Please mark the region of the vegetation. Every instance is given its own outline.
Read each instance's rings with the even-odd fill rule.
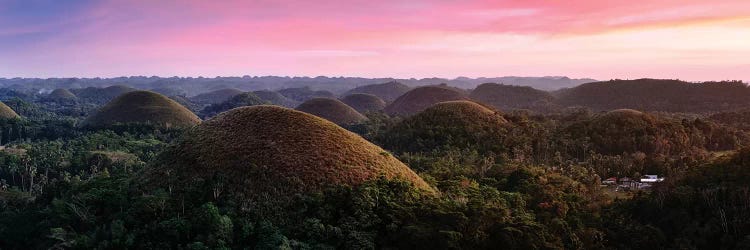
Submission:
[[[508,132],[508,123],[500,112],[493,110],[470,101],[449,101],[437,104],[414,116],[407,118],[402,122],[394,126],[384,133],[378,140],[388,148],[398,152],[430,152],[434,150],[443,150],[453,148],[471,148],[484,151],[499,152],[499,148],[504,147],[507,143],[503,143]]]
[[[253,91],[254,94],[266,102],[276,105],[289,108],[295,108],[301,103],[294,100],[288,98],[275,91],[262,90],[258,91]]]
[[[408,116],[413,115],[435,104],[442,102],[467,99],[464,94],[454,89],[441,86],[427,86],[425,87],[420,87],[409,91],[391,103],[383,110],[390,115],[401,116]]]
[[[345,95],[360,94],[370,94],[376,96],[389,103],[395,101],[399,97],[407,92],[412,89],[410,87],[399,82],[392,81],[386,83],[366,85],[358,87],[348,91]]]
[[[386,102],[376,96],[368,94],[352,94],[348,95],[341,99],[342,102],[348,105],[356,110],[361,113],[376,112],[381,111],[386,107]]]
[[[119,123],[149,123],[167,127],[190,127],[198,124],[201,120],[192,112],[176,102],[162,95],[153,92],[145,91],[133,91],[125,94],[117,98],[103,107],[97,112],[89,117],[84,122],[84,126],[95,127],[103,127],[115,125]]]
[[[244,92],[238,89],[230,88],[225,89],[221,89],[197,95],[190,98],[191,101],[197,104],[207,105],[212,104],[218,104],[224,102],[237,95],[244,93]]]
[[[66,89],[54,89],[45,99],[45,100],[53,102],[66,103],[76,102],[77,98],[73,93]]]
[[[280,200],[289,195],[301,192],[319,191],[326,187],[345,184],[353,185],[381,177],[404,179],[425,190],[432,189],[405,165],[382,149],[326,120],[301,112],[276,106],[261,105],[234,109],[205,122],[193,130],[178,143],[163,154],[145,177],[147,181],[161,186],[168,183],[170,190],[178,189],[187,182],[202,181],[209,185],[214,178],[226,179],[224,186],[214,188],[217,193],[239,193],[247,197],[258,199],[268,195],[265,199]]]
[[[609,110],[626,108],[647,111],[681,112],[700,113],[722,111],[744,108],[750,104],[750,88],[745,84],[739,81],[691,83],[675,80],[641,79],[637,80],[613,80],[605,82],[586,83],[576,87],[559,92],[559,103],[564,106],[584,106],[596,110]]]
[[[331,78],[162,78],[135,77],[110,79],[59,79],[39,80],[9,79],[16,87],[0,89],[0,99],[19,115],[0,118],[0,249],[337,249],[745,249],[750,247],[750,213],[747,205],[750,186],[750,139],[743,110],[723,110],[710,101],[688,105],[689,113],[660,112],[626,109],[610,110],[593,99],[575,101],[606,109],[558,106],[548,110],[524,110],[524,96],[545,96],[534,90],[491,84],[481,86],[519,92],[503,113],[490,105],[466,100],[466,93],[449,86],[425,87],[458,98],[429,104],[437,98],[407,93],[395,103],[427,105],[411,115],[390,117],[384,112],[367,112],[365,121],[339,126],[323,118],[279,106],[259,105],[231,109],[197,126],[198,119],[183,107],[161,95],[143,91],[129,92],[101,108],[103,97],[81,96],[74,102],[52,102],[42,90],[28,87],[44,81],[46,87],[71,89],[74,94],[102,92],[97,84],[137,83],[138,89],[179,88],[192,95],[210,89],[255,86],[259,89],[297,87],[300,82],[332,86],[343,80]],[[642,96],[616,97],[613,102],[635,103],[660,110],[676,107],[672,99],[657,101]],[[637,180],[646,174],[664,177],[664,181],[641,187],[623,183],[603,185],[608,178]],[[109,113],[105,127],[89,128],[80,124],[102,113]],[[731,82],[701,87],[701,91],[714,88],[740,92]],[[175,116],[186,118],[191,126],[163,126]],[[728,109],[742,103],[722,91]],[[182,96],[171,97],[201,109],[211,104],[194,104]],[[566,95],[580,90],[572,89],[555,94],[567,102]],[[459,78],[452,82],[472,83],[480,79]],[[247,101],[266,100],[247,94]],[[428,79],[407,82],[434,84]],[[347,106],[329,98],[326,103]],[[376,83],[356,78],[363,84]],[[344,94],[346,89],[330,88]]]
[[[325,98],[313,98],[299,105],[296,109],[325,119],[340,125],[348,125],[361,123],[368,119],[366,117],[351,107],[340,101],[335,99]]]
[[[214,116],[219,113],[238,107],[260,105],[267,103],[251,92],[247,92],[240,94],[236,95],[228,100],[218,104],[209,105],[201,111],[202,116],[205,118]]]
[[[103,88],[91,87],[80,89],[71,89],[70,91],[76,96],[81,99],[85,102],[89,102],[99,104],[103,104],[108,102],[121,95],[129,92],[136,91],[136,89],[128,86],[120,85],[114,85],[107,87]]]
[[[0,118],[5,119],[9,119],[18,118],[20,117],[13,109],[9,107],[4,103],[0,102]]]
[[[311,89],[308,85],[303,87],[295,88],[287,88],[276,91],[285,97],[286,97],[295,101],[300,102],[304,102],[313,98],[335,98],[335,95],[329,91],[321,90],[316,91]]]
[[[478,86],[471,92],[470,97],[473,100],[488,104],[498,109],[504,110],[517,109],[527,109],[547,113],[557,109],[554,98],[550,93],[532,88],[527,86],[515,86],[492,83],[486,83]]]

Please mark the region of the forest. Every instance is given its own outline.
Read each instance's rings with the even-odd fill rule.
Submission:
[[[750,92],[743,82],[686,83],[675,80],[619,80],[591,83],[551,92],[527,87],[489,83],[471,87],[450,85],[411,86],[382,79],[366,87],[323,90],[328,85],[269,89],[264,87],[216,92],[201,89],[202,93],[163,92],[184,88],[179,79],[152,79],[165,86],[160,91],[121,84],[72,88],[69,82],[53,83],[54,91],[8,87],[0,89],[0,225],[0,249],[544,249],[749,249],[750,245],[750,133],[746,107]],[[654,175],[664,178],[652,183],[643,178]],[[4,80],[21,84],[34,79]]]

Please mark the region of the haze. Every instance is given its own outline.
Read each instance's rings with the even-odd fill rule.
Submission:
[[[695,81],[735,79],[750,81],[750,42],[750,2],[743,0],[702,1],[698,0],[534,1],[286,1],[180,1],[108,0],[102,1],[0,0],[0,77],[110,77],[128,75],[193,76],[290,75],[302,76],[433,77],[524,75],[534,76],[561,75],[601,79],[672,78]]]

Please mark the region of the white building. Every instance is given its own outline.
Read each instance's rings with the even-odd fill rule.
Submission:
[[[656,183],[664,181],[664,178],[659,178],[658,175],[644,175],[640,180],[641,183]]]

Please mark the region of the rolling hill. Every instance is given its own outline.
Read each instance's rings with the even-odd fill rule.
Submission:
[[[639,79],[637,80],[615,80],[604,82],[587,83],[570,89],[562,90],[557,93],[559,104],[565,106],[583,106],[599,111],[603,111],[626,108],[647,111],[702,113],[731,110],[744,108],[750,105],[750,87],[740,82],[714,82],[692,83],[675,80]]]
[[[263,90],[258,91],[253,91],[254,94],[263,100],[272,104],[284,107],[291,108],[298,106],[300,102],[290,99],[286,97],[275,91]]]
[[[230,88],[226,88],[204,93],[203,93],[189,98],[191,101],[197,104],[205,105],[222,103],[237,95],[244,93],[244,92],[238,89]]]
[[[418,113],[438,103],[442,102],[468,99],[464,94],[454,89],[440,86],[425,86],[423,87],[419,87],[409,91],[395,100],[395,101],[387,106],[384,110],[387,114],[397,116],[409,116]]]
[[[492,83],[486,83],[480,85],[471,92],[470,99],[481,102],[502,110],[519,109],[526,109],[543,112],[552,110],[554,107],[554,98],[550,93],[529,87],[515,86]]]
[[[365,94],[370,94],[376,96],[389,103],[397,99],[397,98],[412,89],[410,87],[397,81],[385,82],[387,83],[375,84],[367,85],[358,87],[351,90],[347,91],[345,95],[358,94],[358,93]]]
[[[252,199],[275,200],[283,201],[293,198],[295,194],[321,191],[327,187],[342,185],[354,186],[380,177],[402,179],[424,190],[432,191],[431,187],[405,165],[379,147],[329,121],[306,113],[271,105],[260,105],[238,108],[222,113],[198,126],[161,154],[145,175],[145,183],[162,186],[166,183],[178,190],[187,182],[209,181],[218,178],[226,180],[222,191]]]
[[[200,123],[201,120],[192,112],[178,103],[160,94],[148,91],[134,91],[123,94],[101,108],[95,113],[87,118],[83,123],[84,126],[91,127],[105,127],[121,123],[123,124],[132,123],[146,123],[155,124],[165,127],[190,127]]]
[[[360,123],[367,120],[367,117],[358,112],[353,108],[338,100],[329,98],[313,98],[299,105],[296,110],[311,114],[325,119],[339,125],[348,125]]]
[[[385,101],[374,95],[368,94],[352,94],[348,95],[341,99],[341,101],[358,111],[358,112],[363,113],[382,111],[386,105]]]

